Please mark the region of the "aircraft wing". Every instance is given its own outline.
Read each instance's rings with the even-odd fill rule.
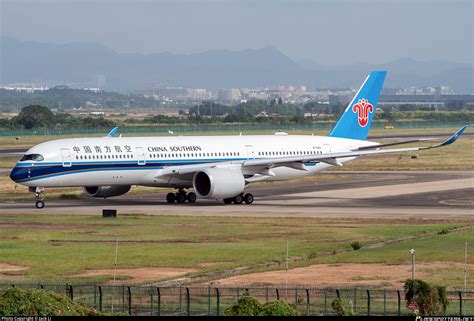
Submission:
[[[272,175],[270,168],[283,166],[301,170],[306,170],[304,163],[316,163],[321,162],[329,164],[343,166],[339,159],[342,158],[347,158],[360,156],[403,152],[425,150],[450,145],[462,135],[467,126],[464,126],[448,139],[441,143],[429,146],[391,149],[383,149],[371,150],[361,149],[349,151],[321,154],[299,156],[272,158],[254,159],[239,161],[212,162],[204,164],[173,166],[167,167],[160,172],[159,176],[179,177],[186,180],[191,180],[194,173],[205,168],[220,167],[241,167],[243,173],[253,174],[258,173],[265,175]],[[380,148],[387,145],[383,144],[369,146],[375,148]],[[419,139],[408,142],[423,141],[427,139]],[[399,143],[408,143],[406,141]]]
[[[376,143],[372,145],[358,147],[356,150],[357,150],[378,149],[384,147],[390,146],[407,144],[416,142],[429,141],[435,140],[437,138],[418,138],[420,139],[416,139],[401,141],[394,142],[382,144],[378,143]]]
[[[300,166],[297,164],[324,162],[333,165],[343,165],[337,160],[340,158],[345,158],[380,154],[395,153],[424,150],[450,145],[460,137],[468,126],[464,126],[453,135],[442,143],[423,147],[416,147],[389,149],[365,150],[368,148],[344,152],[340,152],[310,155],[265,159],[247,160],[243,162],[243,167],[265,165],[274,167],[277,166],[286,166],[304,170],[304,166]],[[376,149],[388,145],[384,144],[369,146]],[[421,139],[411,141],[409,142],[417,141],[421,141]],[[404,144],[408,142],[400,142]]]

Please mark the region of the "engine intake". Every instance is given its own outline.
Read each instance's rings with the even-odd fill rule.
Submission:
[[[126,193],[130,190],[131,186],[129,185],[125,185],[123,186],[92,186],[84,187],[84,191],[87,196],[97,198],[104,198],[117,196],[122,195]]]
[[[199,197],[203,198],[220,199],[233,197],[242,193],[245,186],[245,181],[242,173],[240,167],[233,168],[213,168],[205,169],[195,173],[193,180],[193,184],[194,190]]]

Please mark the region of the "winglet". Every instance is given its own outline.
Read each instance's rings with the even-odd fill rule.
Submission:
[[[438,145],[437,146],[437,147],[449,145],[456,141],[463,133],[468,126],[469,125],[466,125],[461,128],[453,135],[450,138]]]
[[[120,128],[116,127],[114,128],[108,133],[106,137],[109,138],[110,138],[114,137],[117,132],[119,129]]]

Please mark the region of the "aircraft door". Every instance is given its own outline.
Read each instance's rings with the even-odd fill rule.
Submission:
[[[146,161],[144,151],[142,147],[136,147],[137,156],[138,160],[138,165],[145,165],[146,163]]]
[[[328,144],[323,144],[322,150],[323,154],[331,153],[331,146]]]
[[[246,145],[247,159],[255,159],[255,153],[252,145]]]
[[[70,152],[69,148],[61,148],[60,151],[61,152],[62,164],[63,167],[71,167],[72,165],[71,155]]]

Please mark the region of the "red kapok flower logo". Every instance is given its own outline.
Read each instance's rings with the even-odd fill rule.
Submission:
[[[363,99],[359,99],[357,103],[353,105],[352,110],[354,113],[358,113],[358,122],[361,127],[365,127],[368,123],[369,117],[369,113],[373,113],[374,110],[373,106],[369,103],[367,99],[361,98]]]

